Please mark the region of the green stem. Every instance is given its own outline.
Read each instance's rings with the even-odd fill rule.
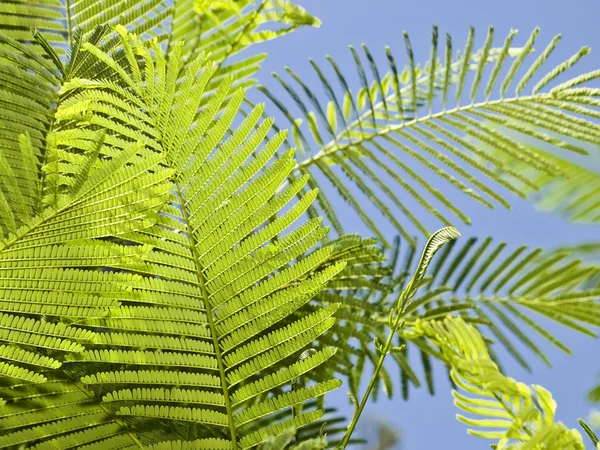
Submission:
[[[71,11],[71,7],[70,0],[66,0],[65,3],[65,7],[67,18],[67,25],[68,41],[68,45],[71,46],[72,44],[72,24]]]
[[[396,317],[393,326],[392,326],[385,344],[381,350],[381,354],[376,366],[372,377],[365,393],[348,428],[346,433],[339,447],[340,449],[344,449],[348,443],[355,428],[359,418],[364,408],[377,379],[380,370],[386,357],[392,342],[394,336],[401,323],[401,319],[404,314],[404,308],[402,308]],[[398,299],[398,305],[403,304],[404,291]]]
[[[387,340],[383,347],[376,341],[375,344],[381,354],[367,389],[358,407],[343,439],[339,447],[343,450],[348,443],[377,379],[378,374],[389,351],[392,340],[399,327],[404,325],[404,318],[411,299],[415,294],[435,253],[445,244],[461,235],[454,227],[445,227],[432,234],[426,245],[414,275],[398,297],[395,307],[389,311],[388,323],[390,330]],[[397,315],[393,318],[394,311]]]
[[[514,413],[512,409],[507,405],[497,393],[493,393],[494,398],[498,401],[509,415],[516,421],[517,417]],[[533,435],[531,431],[523,424],[524,425],[520,428],[525,431],[527,435],[531,438]]]

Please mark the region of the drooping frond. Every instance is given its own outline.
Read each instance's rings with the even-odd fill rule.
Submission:
[[[377,237],[386,238],[371,211],[376,210],[409,242],[415,230],[426,236],[425,217],[447,225],[459,220],[468,224],[471,220],[447,198],[448,189],[457,191],[490,208],[502,206],[510,209],[507,194],[524,197],[540,187],[497,155],[505,155],[549,177],[556,177],[565,170],[560,164],[525,145],[522,141],[533,142],[535,147],[585,154],[589,145],[598,141],[596,88],[586,87],[600,76],[598,71],[575,76],[562,83],[555,83],[556,76],[572,71],[572,67],[590,51],[587,47],[568,60],[552,67],[547,60],[560,40],[557,36],[536,56],[532,51],[540,30],[535,29],[522,48],[512,48],[516,32],[511,32],[500,49],[493,47],[493,29],[489,30],[482,48],[475,52],[473,29],[460,56],[455,58],[453,42],[447,35],[444,50],[434,27],[432,52],[426,65],[417,66],[409,39],[406,34],[407,67],[401,72],[390,50],[386,49],[389,71],[384,73],[367,47],[363,47],[365,61],[351,48],[361,85],[357,95],[353,94],[346,77],[332,58],[328,57],[331,75],[311,61],[329,100],[326,105],[291,69],[286,69],[288,77],[275,76],[292,101],[282,101],[265,89],[261,89],[291,123],[295,145],[305,149],[306,158],[295,166],[294,177],[310,172],[321,186],[328,186],[346,201]],[[340,221],[324,196],[330,189],[323,189],[318,199],[323,212],[341,232]],[[416,201],[421,207],[415,210],[404,198]],[[351,186],[362,193],[357,199]],[[303,118],[296,120],[296,109]]]
[[[493,339],[498,340],[524,367],[528,367],[526,360],[507,336],[511,334],[523,345],[549,364],[549,360],[530,337],[530,333],[569,353],[569,349],[539,324],[539,318],[543,317],[590,336],[595,337],[594,329],[600,326],[600,305],[597,300],[600,293],[597,285],[588,285],[588,281],[594,278],[598,271],[597,265],[585,263],[576,258],[571,258],[568,252],[554,252],[528,248],[524,245],[509,251],[505,243],[494,244],[491,237],[480,241],[473,238],[463,244],[449,247],[432,270],[432,281],[427,289],[433,290],[445,288],[449,291],[440,297],[415,303],[415,315],[433,318],[445,311],[465,311],[473,319],[477,318],[487,322]]]
[[[293,228],[315,196],[314,191],[293,204],[289,203],[307,180],[277,190],[295,165],[292,151],[268,165],[286,135],[280,134],[261,147],[272,121],[260,121],[262,111],[259,107],[234,127],[233,122],[244,98],[241,91],[230,96],[231,80],[226,80],[199,114],[203,93],[217,66],[201,55],[191,62],[181,79],[180,45],[175,46],[168,60],[156,42],[148,47],[120,26],[117,30],[126,56],[132,48],[140,58],[128,57],[126,65],[118,65],[112,55],[89,43],[83,49],[118,73],[121,81],[73,79],[61,89],[66,98],[56,113],[60,123],[80,123],[69,135],[71,145],[56,159],[69,168],[69,155],[78,155],[89,140],[106,143],[95,153],[111,162],[127,156],[127,147],[138,141],[147,149],[147,159],[160,161],[170,181],[170,198],[154,226],[122,235],[129,242],[155,248],[134,268],[136,275],[122,281],[127,290],[106,318],[88,318],[81,321],[94,335],[93,342],[80,352],[69,356],[66,371],[102,401],[91,403],[102,410],[105,423],[120,423],[120,429],[109,429],[93,438],[97,448],[118,448],[136,435],[144,446],[162,443],[160,448],[175,448],[178,440],[193,442],[203,448],[251,448],[292,427],[298,428],[319,419],[324,411],[314,407],[282,420],[262,420],[320,397],[341,384],[331,378],[298,385],[293,384],[336,354],[332,347],[321,345],[304,354],[334,322],[333,317],[341,306],[336,302],[285,322],[345,267],[351,245],[336,242],[311,251],[328,231],[315,218]],[[57,445],[56,439],[68,439],[76,446],[90,441],[86,433],[65,433],[58,438],[45,428],[38,433],[34,427],[24,439],[38,439],[46,445]],[[65,185],[78,182],[78,173],[65,175]],[[34,423],[28,418],[20,423],[23,427]],[[18,436],[6,430],[6,440]],[[220,115],[222,101],[231,96]],[[84,180],[79,191],[88,191]]]
[[[486,344],[476,328],[460,318],[449,318],[443,320],[427,321],[417,321],[412,330],[415,336],[425,337],[440,350],[442,357],[451,367],[451,376],[458,389],[453,392],[455,406],[469,416],[457,415],[458,420],[470,426],[469,434],[499,441],[492,447],[497,450],[509,449],[518,450],[543,448],[550,450],[581,450],[585,448],[581,434],[576,429],[568,429],[562,422],[555,422],[556,403],[549,391],[538,385],[528,386],[502,374],[489,355]]]

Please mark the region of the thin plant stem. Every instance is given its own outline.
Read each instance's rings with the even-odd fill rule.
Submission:
[[[343,450],[347,445],[359,419],[377,379],[385,358],[390,350],[392,340],[398,329],[404,325],[404,318],[411,299],[416,293],[419,286],[422,281],[428,266],[436,252],[444,245],[448,242],[461,235],[454,227],[445,227],[432,234],[426,245],[414,275],[398,297],[395,307],[390,310],[388,321],[390,329],[387,340],[383,346],[376,340],[375,344],[381,355],[374,370],[373,374],[366,391],[348,427],[345,435],[338,448]],[[393,315],[394,311],[396,315],[394,319]],[[398,349],[392,348],[392,352]]]
[[[386,341],[380,352],[381,354],[376,366],[373,374],[366,391],[357,409],[355,414],[339,447],[341,449],[345,448],[355,428],[359,418],[366,404],[377,379],[380,370],[391,345],[392,340],[398,329],[403,323],[402,319],[407,303],[405,299],[407,292],[403,291],[399,297],[397,306],[395,309],[397,310],[401,308],[401,312],[398,313],[391,328]]]

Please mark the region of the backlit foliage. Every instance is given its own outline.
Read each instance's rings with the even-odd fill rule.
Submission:
[[[250,52],[254,45],[284,36],[302,26],[319,27],[320,20],[289,0],[101,0],[16,0],[0,3],[0,437],[0,448],[76,449],[319,449],[360,442],[323,398],[344,382],[356,401],[372,374],[373,398],[382,389],[391,398],[395,385],[381,353],[400,367],[402,394],[424,383],[433,391],[432,357],[444,362],[460,392],[454,393],[458,408],[488,419],[461,418],[479,435],[496,440],[497,449],[583,448],[581,434],[553,421],[555,405],[549,393],[539,386],[527,387],[502,374],[492,341],[503,347],[525,368],[530,368],[526,349],[550,365],[540,341],[571,352],[538,321],[547,319],[593,337],[600,324],[598,261],[583,256],[597,253],[597,245],[547,251],[474,238],[448,243],[459,235],[449,224],[471,221],[445,194],[449,186],[489,207],[510,206],[506,193],[527,197],[534,193],[542,206],[575,221],[598,222],[597,169],[569,156],[587,154],[599,138],[596,72],[569,75],[588,49],[553,67],[547,63],[560,37],[533,54],[539,29],[519,48],[512,33],[496,48],[491,28],[481,49],[475,50],[472,28],[463,51],[457,53],[449,36],[443,46],[434,27],[431,55],[419,66],[406,34],[406,68],[385,48],[388,71],[378,66],[370,49],[350,50],[362,85],[354,92],[336,62],[328,56],[329,71],[310,61],[330,101],[325,102],[290,69],[276,80],[292,101],[281,99],[253,79],[266,55]],[[376,238],[344,234],[343,223],[355,213]],[[392,239],[377,225],[383,217],[402,236],[402,251],[384,252]],[[415,266],[419,237],[431,235],[424,223],[432,218],[446,227],[435,233]],[[273,121],[270,112],[288,119],[291,136]],[[254,106],[245,93],[253,89],[268,101]],[[332,207],[338,195],[353,211]],[[416,199],[421,208],[408,208],[405,198]],[[411,355],[419,353],[424,378]]]

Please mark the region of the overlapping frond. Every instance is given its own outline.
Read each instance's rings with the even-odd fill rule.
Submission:
[[[22,159],[19,142],[21,134],[27,134],[38,168],[48,157],[44,154],[46,134],[55,126],[54,113],[60,100],[58,94],[63,84],[74,78],[113,78],[118,82],[119,78],[111,68],[102,64],[82,49],[87,41],[107,52],[115,52],[115,59],[121,64],[127,57],[119,47],[119,37],[107,31],[110,25],[119,24],[146,38],[155,37],[161,45],[168,41],[170,47],[184,38],[190,44],[181,49],[183,61],[189,61],[202,52],[213,52],[212,59],[220,63],[203,95],[206,102],[226,76],[233,78],[236,88],[253,84],[252,76],[257,72],[265,55],[251,55],[234,61],[229,59],[252,44],[277,37],[305,24],[318,26],[319,22],[302,8],[287,0],[266,0],[257,4],[248,1],[229,4],[188,0],[165,2],[156,0],[92,1],[17,0],[0,5],[0,110],[0,147],[6,149],[7,163],[16,174],[17,183],[21,183]],[[0,198],[0,211],[6,211],[6,201]]]
[[[96,267],[135,268],[143,259],[148,247],[130,247],[94,239],[120,235],[125,232],[150,226],[157,220],[156,212],[166,200],[168,174],[153,172],[161,158],[146,161],[138,157],[139,147],[133,146],[124,153],[125,157],[107,161],[94,159],[94,167],[89,168],[89,179],[81,186],[73,185],[58,192],[54,178],[47,176],[38,178],[37,169],[29,172],[25,178],[29,188],[29,201],[24,203],[15,175],[5,163],[2,168],[3,199],[5,208],[0,229],[0,269],[3,279],[0,297],[0,339],[5,345],[0,346],[3,375],[29,381],[45,381],[44,370],[59,367],[65,355],[83,351],[83,344],[95,340],[95,333],[69,324],[72,320],[88,317],[100,317],[106,314],[108,305],[118,304],[120,274],[97,272]],[[26,135],[22,135],[24,158],[32,156]],[[48,190],[58,195],[44,195]]]
[[[110,78],[115,76],[114,69],[102,64],[83,50],[86,42],[99,47],[106,51],[115,51],[115,58],[119,62],[126,57],[118,45],[118,36],[107,33],[108,25],[118,23],[146,37],[155,35],[159,41],[187,38],[192,47],[179,50],[190,50],[183,60],[205,50],[213,52],[212,60],[218,59],[219,66],[205,91],[205,98],[210,97],[224,77],[233,77],[235,86],[247,85],[249,76],[256,72],[264,56],[254,56],[230,64],[225,62],[226,57],[232,56],[252,43],[278,36],[306,24],[318,25],[318,21],[297,5],[284,0],[263,2],[259,5],[234,3],[232,8],[204,2],[177,1],[167,4],[153,0],[110,2],[91,2],[81,0],[54,3],[19,1],[4,4],[0,13],[5,19],[0,29],[0,110],[1,145],[5,157],[0,164],[13,180],[14,196],[22,192],[21,199],[27,206],[32,182],[26,179],[53,156],[45,154],[47,134],[55,127],[54,113],[60,101],[58,93],[63,84],[75,78]],[[226,47],[221,42],[211,46],[212,39],[205,39],[206,33],[221,38],[229,36],[237,43],[225,56],[214,54],[215,50]],[[7,225],[13,227],[19,224],[19,219],[8,214],[8,192],[0,200],[0,210],[6,215]],[[272,25],[283,24],[284,28],[273,31],[268,31],[267,22]],[[202,36],[203,48],[197,47]],[[222,29],[227,24],[234,28]]]
[[[233,1],[217,1],[195,0],[184,2],[180,5],[182,15],[185,2],[187,7],[192,6],[192,11],[197,17],[197,24],[191,19],[189,10],[187,19],[182,18],[180,26],[173,29],[173,37],[175,41],[185,39],[188,46],[196,52],[210,52],[213,60],[222,61],[252,44],[267,41],[286,34],[301,26],[320,26],[320,20],[308,13],[305,9],[289,0],[263,0],[256,2],[251,0]]]
[[[35,0],[16,0],[0,5],[0,33],[4,36],[25,44],[33,51],[45,57],[68,63],[68,58],[81,39],[90,35],[96,27],[122,25],[132,32],[147,38],[155,38],[171,47],[175,42],[186,41],[186,45],[182,52],[185,61],[203,52],[211,52],[213,60],[223,64],[215,74],[214,87],[226,76],[235,77],[238,88],[250,84],[249,78],[257,71],[265,55],[254,55],[232,62],[226,60],[253,44],[263,42],[288,33],[300,26],[319,26],[320,22],[301,7],[288,0],[278,0],[209,2],[202,0],[175,0],[168,2],[157,0],[126,0],[115,2],[111,0],[92,1],[86,0]],[[114,49],[119,41],[110,35],[103,43],[104,50]],[[89,70],[81,76],[98,78],[98,71]],[[31,28],[36,29],[37,37],[32,39]]]
[[[29,1],[23,0],[12,2],[3,2],[0,6],[0,31],[2,35],[23,43],[31,43],[34,51],[40,52],[42,48],[40,43],[32,42],[30,28],[37,28],[47,41],[64,53],[67,40],[65,22],[65,9],[64,2],[60,0],[43,0]]]
[[[442,357],[451,367],[450,374],[458,389],[453,392],[455,406],[469,416],[457,415],[458,420],[470,426],[469,434],[499,441],[492,447],[497,450],[508,449],[519,450],[530,449],[581,450],[585,448],[581,434],[576,429],[569,429],[560,422],[555,422],[556,403],[549,391],[538,385],[528,386],[502,374],[488,352],[486,343],[475,327],[466,323],[462,318],[449,318],[443,320],[427,321],[418,321],[411,331],[416,336],[425,337],[440,350]]]
[[[109,307],[109,316],[77,320],[93,333],[93,342],[68,357],[67,373],[103,401],[92,403],[92,411],[101,410],[103,422],[121,424],[97,437],[93,445],[116,449],[137,434],[143,445],[160,444],[160,448],[177,448],[179,440],[221,448],[251,448],[292,427],[299,428],[322,417],[323,411],[314,407],[282,420],[261,420],[305,403],[339,386],[341,381],[329,378],[295,386],[295,381],[327,361],[336,351],[323,344],[302,355],[334,322],[333,315],[341,308],[337,302],[294,317],[332,278],[344,270],[348,256],[373,258],[369,251],[358,252],[356,242],[335,242],[310,251],[328,232],[315,218],[293,228],[315,196],[313,192],[290,204],[306,180],[278,189],[295,165],[292,152],[268,164],[285,137],[282,133],[261,146],[272,121],[262,120],[260,106],[234,128],[233,122],[243,101],[243,91],[230,95],[232,80],[225,80],[206,106],[198,113],[203,93],[217,66],[201,55],[191,62],[181,79],[181,44],[174,47],[168,61],[156,42],[147,47],[137,37],[117,28],[128,64],[118,65],[114,56],[89,43],[82,48],[118,74],[121,81],[73,79],[64,85],[60,94],[66,96],[56,113],[60,123],[79,123],[68,135],[70,146],[58,159],[70,168],[69,155],[78,155],[93,141],[105,143],[93,154],[110,162],[133,156],[126,153],[130,145],[142,145],[146,153],[140,160],[156,160],[170,180],[170,198],[154,226],[121,235],[133,248],[151,246],[155,249],[133,268],[136,274],[122,281],[129,291],[120,295],[120,304]],[[70,183],[83,192],[95,175],[78,184],[79,174],[66,171],[57,200],[60,204]],[[87,434],[66,433],[61,437],[83,445]],[[52,435],[31,431],[45,445],[51,445]],[[66,414],[63,407],[57,407],[57,414]]]
[[[560,340],[546,329],[541,320],[557,323],[591,337],[596,337],[596,331],[600,325],[600,307],[596,264],[582,261],[566,250],[548,251],[523,246],[510,250],[505,243],[494,243],[491,237],[481,240],[472,238],[461,244],[455,242],[444,249],[430,271],[430,277],[407,310],[412,320],[438,320],[448,314],[457,315],[476,326],[487,339],[500,345],[522,366],[529,370],[528,353],[535,355],[547,364],[552,364],[540,345],[546,342],[571,355],[571,350]],[[433,378],[431,358],[439,358],[439,354],[423,340],[418,338],[410,341],[404,351],[405,358],[413,351],[420,353],[428,389],[433,393]],[[416,371],[405,364],[401,366],[403,394],[407,396],[409,384],[420,385]],[[397,283],[401,283],[414,265],[414,250],[408,249],[404,263],[400,268]],[[404,343],[403,338],[399,337],[399,343]]]
[[[550,161],[561,170],[561,176],[557,177],[549,175],[525,164],[521,161],[502,155],[497,155],[504,157],[506,164],[512,171],[521,173],[530,179],[536,186],[541,187],[539,191],[523,186],[524,191],[532,195],[537,207],[543,211],[554,212],[576,223],[594,224],[600,222],[600,167],[594,159],[584,164],[585,161],[562,158],[539,149],[531,149],[541,157]],[[587,113],[591,114],[591,118],[595,118],[592,111],[585,110],[577,112],[583,115]]]
[[[86,345],[96,343],[97,334],[83,323],[88,320],[104,317],[128,295],[127,287],[134,274],[118,273],[124,270],[134,271],[141,266],[150,246],[132,246],[113,241],[115,237],[152,226],[159,219],[158,212],[166,200],[170,187],[168,170],[158,170],[163,155],[150,154],[136,142],[127,145],[119,155],[114,155],[101,133],[91,132],[87,146],[82,144],[79,152],[72,152],[69,143],[69,126],[58,130],[53,127],[52,110],[58,100],[56,89],[62,80],[63,71],[58,62],[40,57],[27,46],[3,37],[6,61],[14,60],[16,64],[3,66],[7,81],[0,97],[4,106],[0,188],[2,211],[0,223],[0,270],[3,282],[0,291],[0,388],[2,397],[0,447],[7,448],[35,443],[41,435],[47,440],[38,447],[56,446],[62,448],[103,439],[122,427],[93,399],[92,393],[64,372],[68,355],[85,352]],[[79,441],[63,434],[68,431],[80,436]],[[135,438],[122,436],[122,441],[135,444]]]
[[[118,23],[130,27],[139,33],[146,33],[151,36],[160,33],[170,15],[170,10],[163,1],[155,0],[134,0],[115,2],[108,0],[95,1],[83,0],[38,0],[34,1],[24,0],[19,0],[12,2],[3,2],[1,8],[1,19],[0,32],[4,35],[24,43],[32,44],[32,50],[40,52],[43,43],[32,41],[30,29],[35,27],[60,57],[64,56],[73,43],[78,27],[84,32],[89,32],[99,25],[112,25]]]
[[[46,382],[28,383],[16,379],[2,378],[1,395],[8,401],[0,410],[3,429],[0,438],[0,448],[11,448],[27,446],[40,449],[61,448],[97,448],[139,448],[139,442],[134,435],[128,434],[119,420],[112,417],[98,403],[91,392],[87,391],[82,384],[60,375],[54,370]]]
[[[157,218],[156,211],[165,200],[166,174],[152,174],[153,164],[132,160],[133,151],[128,165],[97,160],[89,180],[80,191],[63,192],[57,203],[47,204],[42,201],[41,213],[31,217],[15,231],[4,235],[0,249],[0,269],[3,281],[0,291],[0,360],[2,398],[7,402],[1,409],[2,432],[0,436],[0,448],[35,442],[41,436],[45,436],[49,444],[55,436],[60,448],[66,448],[70,438],[57,437],[70,430],[75,433],[86,427],[92,434],[86,433],[79,442],[86,443],[97,431],[99,440],[109,428],[121,429],[114,420],[108,422],[104,409],[95,402],[90,402],[90,393],[72,379],[60,374],[69,355],[83,353],[87,345],[97,343],[97,333],[81,324],[88,320],[104,317],[128,295],[125,289],[131,276],[107,270],[136,269],[150,248],[127,246],[95,239],[113,236],[150,226]]]
[[[367,353],[374,336],[371,332],[360,332],[361,326],[373,323],[368,317],[368,312],[377,308],[362,299],[370,292],[381,295],[390,289],[384,281],[391,271],[382,263],[384,255],[379,245],[373,239],[363,239],[354,235],[347,235],[323,245],[332,253],[327,259],[307,276],[336,264],[345,264],[345,268],[333,277],[314,298],[311,302],[302,305],[288,319],[283,319],[284,324],[312,314],[320,308],[336,304],[340,306],[334,315],[336,320],[330,329],[316,339],[313,345],[315,349],[333,346],[341,350],[331,357],[327,364],[319,369],[317,373],[306,374],[307,380],[320,381],[336,375],[352,380],[352,374],[356,356]],[[378,332],[383,332],[385,327],[375,324]],[[274,316],[267,320],[273,321],[278,319]],[[356,342],[361,344],[356,348]]]
[[[202,53],[210,53],[210,59],[218,63],[218,68],[203,95],[208,98],[226,76],[234,79],[234,88],[245,88],[254,84],[252,77],[259,69],[261,63],[265,58],[266,54],[257,54],[239,58],[238,54],[251,46],[288,34],[301,26],[320,26],[320,21],[300,6],[289,0],[231,1],[175,0],[173,4],[171,25],[167,37],[170,49],[177,42],[185,41],[181,52],[183,60],[190,61]]]
[[[438,49],[438,30],[434,27],[432,52],[427,64],[417,66],[409,38],[405,33],[408,62],[405,71],[400,71],[392,53],[385,49],[390,68],[384,75],[369,49],[363,45],[366,62],[362,61],[357,51],[351,48],[361,84],[357,95],[352,94],[348,81],[332,58],[328,57],[332,75],[327,75],[315,62],[311,62],[329,99],[327,104],[322,103],[312,89],[291,70],[286,68],[290,80],[274,75],[292,101],[282,101],[262,87],[262,90],[291,123],[295,144],[306,149],[306,158],[295,166],[294,177],[311,172],[316,182],[329,186],[343,198],[377,237],[383,240],[385,236],[370,211],[376,210],[410,242],[415,231],[427,235],[423,222],[433,219],[445,225],[460,221],[469,223],[470,219],[446,198],[448,189],[459,192],[488,207],[510,207],[506,194],[524,197],[540,187],[497,155],[506,155],[551,178],[561,174],[566,167],[523,144],[526,139],[538,148],[550,148],[586,155],[588,145],[598,141],[596,88],[589,87],[600,74],[596,71],[576,76],[557,84],[555,78],[572,72],[573,66],[590,51],[587,46],[569,59],[552,68],[547,61],[561,38],[556,36],[537,56],[532,51],[539,32],[535,30],[521,48],[512,48],[516,32],[511,32],[500,48],[493,48],[493,29],[489,30],[482,48],[475,52],[473,29],[460,56],[454,58],[453,41],[447,35],[445,49]],[[341,232],[339,219],[322,193],[319,205],[332,224]],[[416,209],[407,203],[407,197],[421,205]],[[296,120],[296,109],[303,119]]]
[[[293,141],[307,157],[298,163],[284,133],[277,130],[260,105],[245,112],[243,91],[264,57],[229,60],[252,44],[272,39],[303,25],[319,26],[318,20],[290,1],[129,0],[120,2],[13,2],[0,7],[0,92],[0,272],[0,448],[216,448],[323,448],[323,433],[333,436],[345,430],[323,405],[323,395],[341,385],[335,374],[346,376],[356,392],[366,360],[377,361],[371,342],[386,335],[389,295],[411,272],[412,255],[398,278],[382,264],[383,256],[375,241],[348,236],[329,241],[314,204],[318,204],[336,230],[343,230],[326,197],[317,188],[325,177],[385,244],[385,236],[339,175],[344,173],[409,241],[412,226],[427,235],[425,227],[396,192],[399,187],[445,225],[452,221],[445,213],[469,221],[433,184],[401,158],[407,156],[482,204],[508,206],[499,187],[525,197],[560,174],[580,176],[586,171],[544,150],[519,143],[523,137],[581,154],[598,136],[595,88],[580,87],[600,76],[596,71],[562,83],[546,93],[539,92],[587,53],[587,49],[542,76],[537,73],[558,42],[556,38],[518,80],[514,99],[504,96],[534,46],[537,30],[521,50],[512,48],[513,32],[500,50],[492,48],[491,30],[482,49],[474,53],[472,31],[462,56],[453,57],[449,38],[443,62],[437,58],[437,29],[429,62],[420,69],[406,37],[409,65],[401,74],[390,51],[386,49],[391,71],[382,77],[369,49],[363,48],[374,81],[370,82],[358,53],[352,49],[362,87],[355,97],[337,65],[329,59],[343,93],[339,96],[317,64],[312,65],[331,99],[326,108],[291,70],[292,85],[277,77],[302,113],[319,151],[311,151],[307,133],[282,103],[263,89],[293,124]],[[424,290],[409,307],[408,332],[397,335],[399,349],[408,339],[410,346],[392,354],[401,369],[403,387],[420,381],[408,362],[408,347],[420,350],[428,384],[432,386],[429,357],[446,358],[457,330],[476,331],[458,319],[436,322],[450,312],[487,330],[527,368],[526,360],[510,341],[511,335],[547,362],[547,358],[525,331],[533,331],[563,350],[569,351],[530,316],[535,313],[592,336],[599,323],[597,267],[567,258],[567,252],[541,253],[520,248],[502,258],[503,247],[469,241],[455,253],[447,248]],[[516,406],[531,405],[534,392],[548,404],[526,410],[529,429],[553,434],[558,439],[569,437],[564,428],[544,422],[554,411],[546,391],[535,388]],[[576,188],[587,220],[594,221],[593,190],[582,181]],[[384,368],[377,378],[391,396],[393,382]],[[456,378],[477,386],[476,380],[455,368]],[[521,96],[522,89],[539,76],[531,96]],[[445,108],[450,90],[455,89],[456,108]],[[502,74],[499,100],[488,100]],[[484,70],[493,63],[493,70],[483,92]],[[462,103],[470,82],[470,105]],[[382,170],[392,183],[377,176]],[[120,22],[111,34],[108,25]]]
[[[53,121],[53,107],[59,98],[57,92],[63,77],[62,68],[53,61],[44,58],[30,46],[20,43],[9,37],[0,34],[0,144],[1,148],[0,167],[4,184],[0,198],[1,219],[4,227],[14,228],[22,225],[23,219],[39,212],[35,203],[35,199],[40,167],[43,163],[46,135]],[[21,211],[13,211],[17,207]]]

